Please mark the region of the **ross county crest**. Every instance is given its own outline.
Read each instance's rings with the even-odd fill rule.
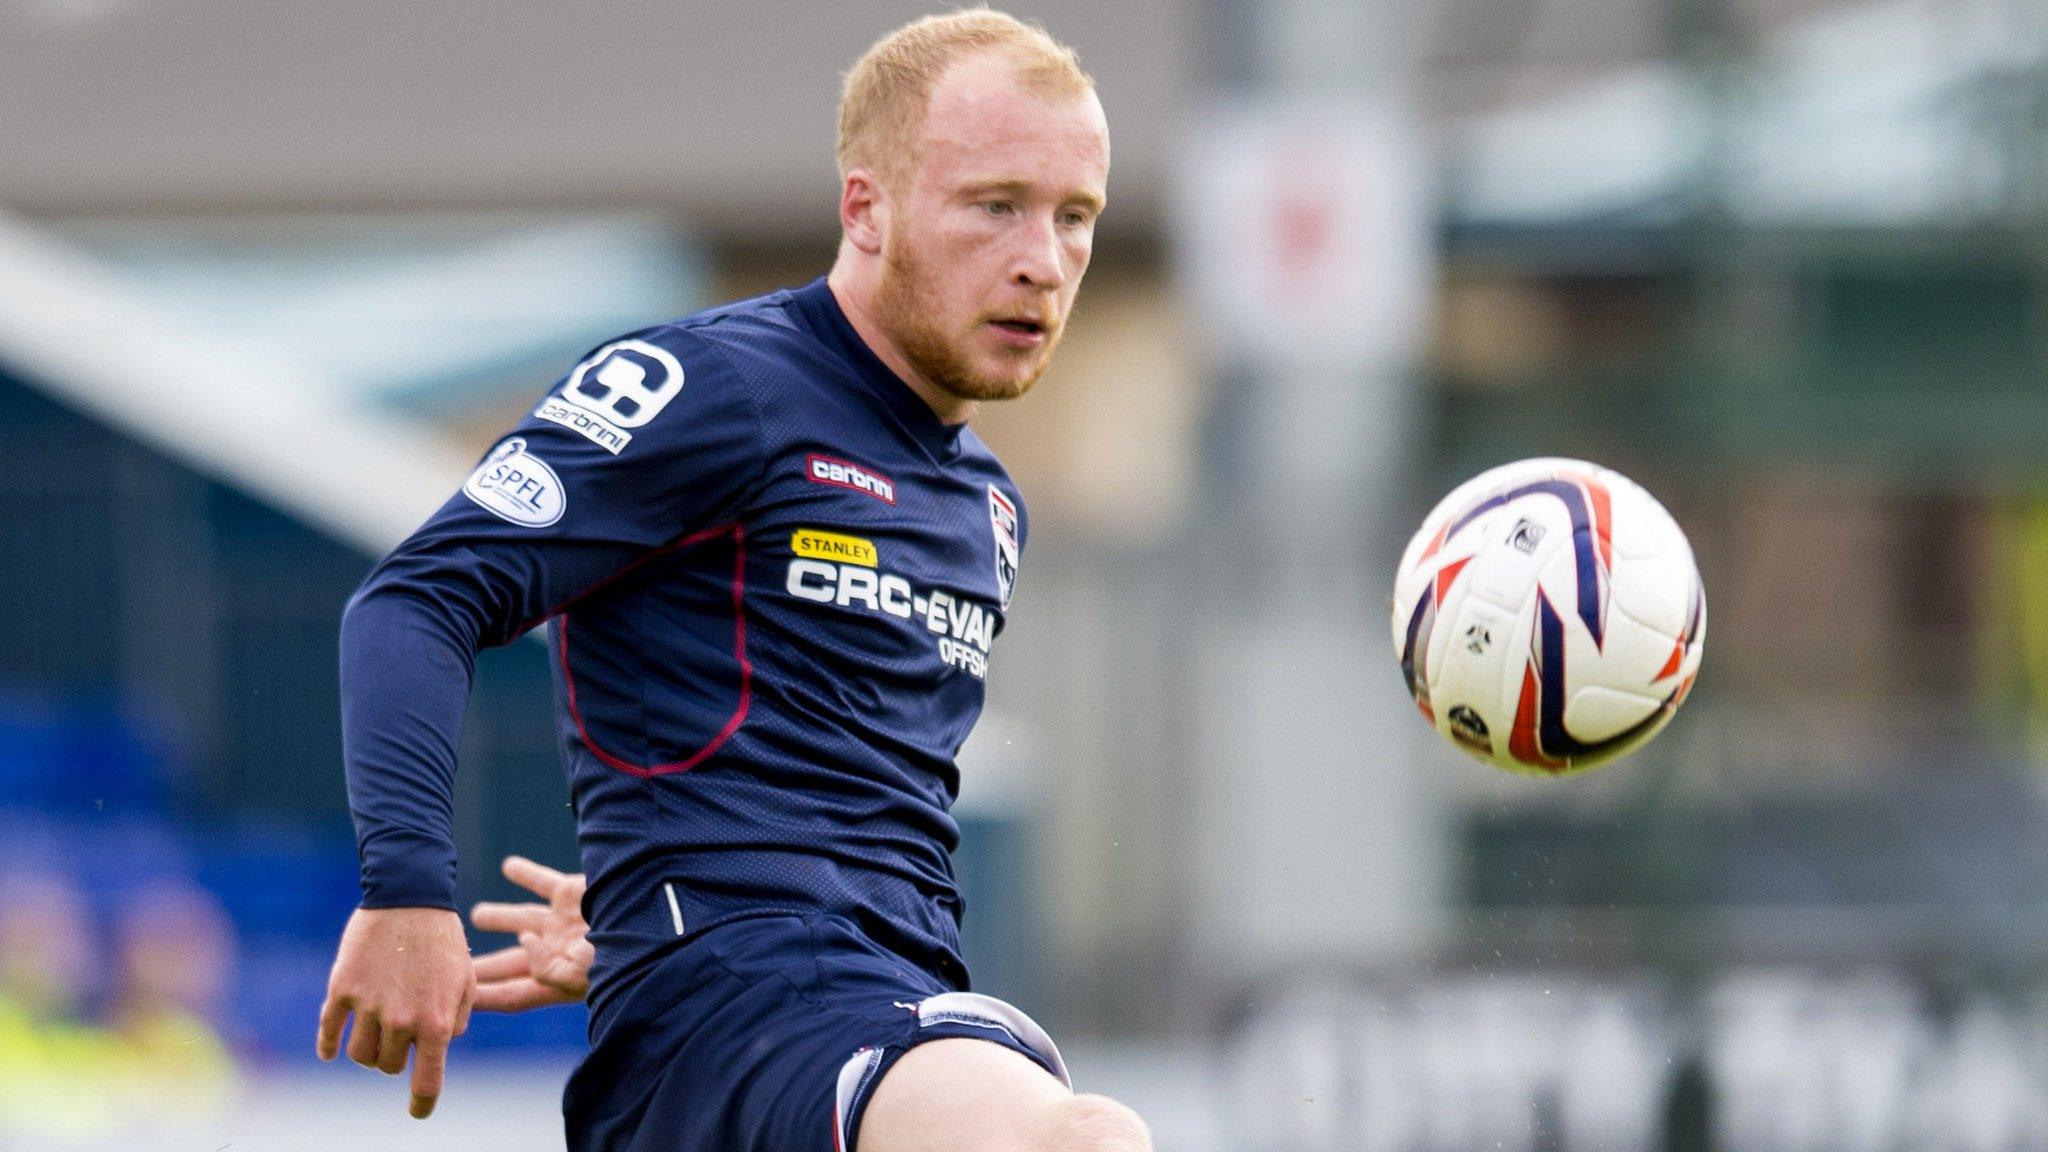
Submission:
[[[993,484],[988,489],[990,511],[995,547],[996,570],[1001,608],[1005,611],[1009,609],[1019,565],[1018,512],[1015,504]]]

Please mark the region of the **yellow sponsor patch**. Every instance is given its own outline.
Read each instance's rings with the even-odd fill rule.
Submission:
[[[833,561],[873,568],[878,565],[877,551],[873,543],[866,539],[835,533],[800,527],[792,535],[791,547],[795,554],[802,557]]]

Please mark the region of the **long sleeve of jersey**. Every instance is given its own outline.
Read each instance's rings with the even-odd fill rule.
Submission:
[[[747,385],[717,351],[684,328],[669,325],[600,347],[572,370],[513,433],[496,445],[453,497],[372,572],[343,613],[340,678],[344,762],[362,869],[363,907],[456,907],[452,803],[457,751],[477,650],[509,642],[631,567],[639,559],[706,527],[733,520],[763,468],[760,416]]]

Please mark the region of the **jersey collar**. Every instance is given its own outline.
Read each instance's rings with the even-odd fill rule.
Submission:
[[[947,424],[871,350],[844,313],[823,277],[790,294],[814,332],[846,360],[860,384],[892,413],[907,432],[937,458],[944,461],[958,454],[965,423]]]

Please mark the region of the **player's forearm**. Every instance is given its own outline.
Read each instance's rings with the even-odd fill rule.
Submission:
[[[427,599],[373,582],[350,603],[342,621],[340,670],[344,761],[361,862],[364,907],[456,907],[452,806],[456,758],[478,640],[464,620]]]

